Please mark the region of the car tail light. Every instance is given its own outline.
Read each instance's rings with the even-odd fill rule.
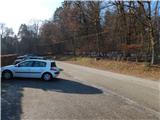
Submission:
[[[56,71],[58,70],[54,67],[51,67],[51,70]]]

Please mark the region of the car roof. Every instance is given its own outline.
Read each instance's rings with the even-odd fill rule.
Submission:
[[[53,60],[48,60],[50,59],[45,60],[41,59],[27,59],[22,62],[27,61],[35,61],[48,62],[56,62]]]

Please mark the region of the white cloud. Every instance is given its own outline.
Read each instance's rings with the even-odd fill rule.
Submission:
[[[55,0],[0,0],[0,22],[1,22],[5,23],[8,27],[12,27],[17,34],[17,32],[21,23],[27,23],[32,19],[38,19],[43,20],[51,18],[53,14],[57,7],[59,7],[61,4],[62,0],[59,1]]]

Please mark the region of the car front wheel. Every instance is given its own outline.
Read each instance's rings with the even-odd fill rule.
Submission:
[[[44,73],[42,77],[43,80],[48,81],[52,80],[52,75],[49,73]]]
[[[12,72],[8,71],[4,71],[2,74],[2,78],[8,80],[12,78],[13,77]]]

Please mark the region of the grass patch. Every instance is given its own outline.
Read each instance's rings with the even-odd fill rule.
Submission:
[[[108,70],[114,72],[130,75],[153,80],[160,80],[160,68],[158,67],[150,67],[145,65],[147,64],[143,63],[130,62],[124,61],[117,61],[105,59],[103,59],[96,61],[95,58],[85,57],[77,57],[69,56],[65,56],[60,59],[60,60],[70,62],[68,63],[72,63],[86,66],[100,69],[104,70]]]

